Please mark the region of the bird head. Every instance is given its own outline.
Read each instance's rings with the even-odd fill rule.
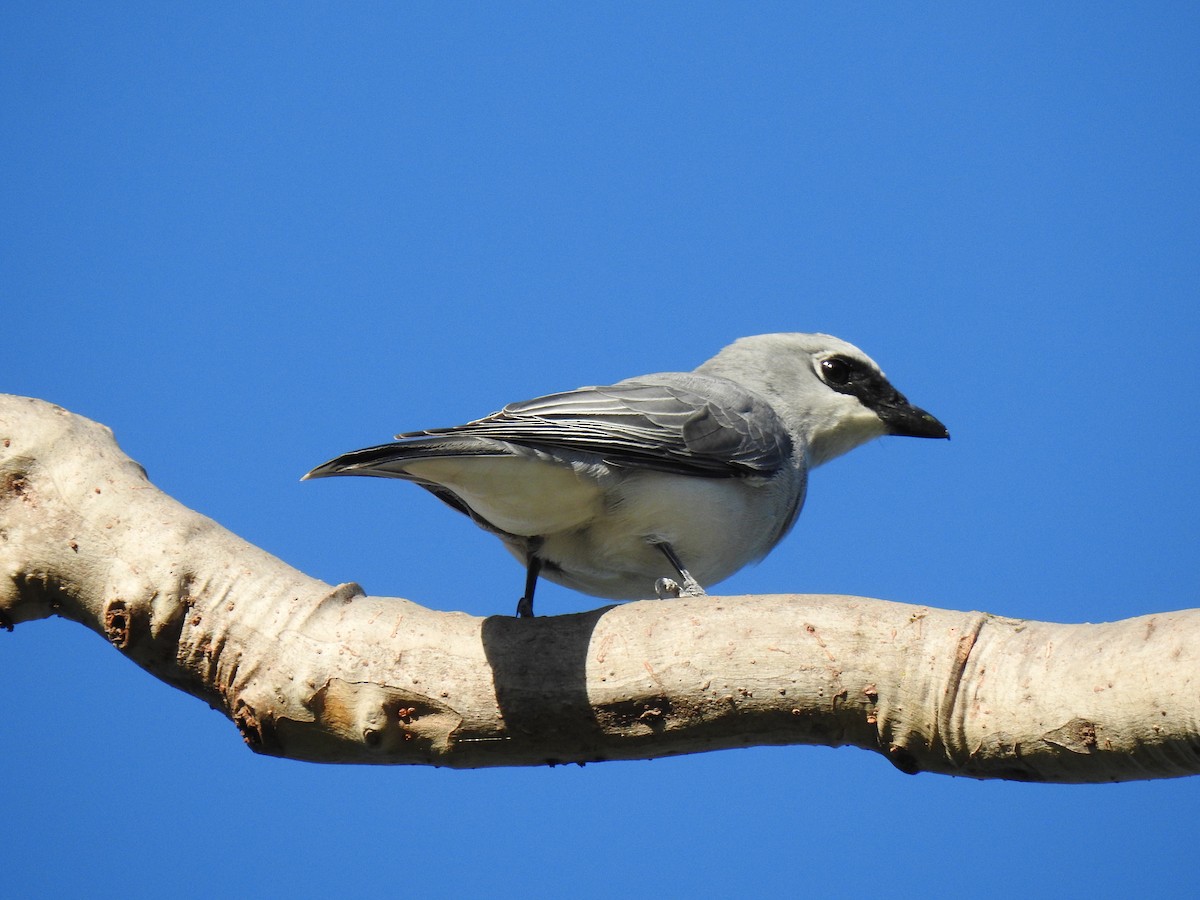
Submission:
[[[805,453],[809,467],[816,467],[868,441],[886,434],[930,438],[949,438],[947,428],[931,414],[913,405],[889,382],[877,364],[858,348],[829,334],[783,333],[742,338],[699,367],[696,371],[729,378],[767,398]]]

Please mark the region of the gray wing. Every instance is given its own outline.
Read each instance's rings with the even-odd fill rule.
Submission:
[[[561,452],[595,454],[611,465],[648,468],[714,477],[770,475],[785,465],[792,453],[792,442],[782,422],[766,400],[725,378],[687,373],[665,373],[626,381],[610,386],[586,387],[508,405],[497,413],[463,425],[397,435],[398,443],[389,446],[404,456],[406,446],[424,456],[432,450],[431,439],[441,444],[436,455],[471,455],[463,439],[480,439],[475,454],[495,454],[497,441],[520,445],[550,453]]]

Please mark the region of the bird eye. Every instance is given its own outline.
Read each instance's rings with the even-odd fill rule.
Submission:
[[[851,367],[846,360],[838,357],[832,357],[821,362],[822,376],[827,383],[834,386],[843,386],[849,383],[852,372]]]

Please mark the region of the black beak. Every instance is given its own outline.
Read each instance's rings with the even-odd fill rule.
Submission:
[[[874,410],[885,425],[891,435],[927,438],[949,439],[948,429],[933,415],[909,403],[903,395],[897,394],[873,405]]]

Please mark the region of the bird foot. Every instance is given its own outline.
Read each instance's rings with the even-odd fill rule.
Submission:
[[[693,579],[688,578],[682,586],[673,579],[664,577],[656,580],[655,585],[655,591],[658,599],[678,598],[682,596],[691,597],[705,596],[706,593],[701,585]]]
[[[678,598],[682,592],[682,588],[677,582],[669,578],[663,577],[656,580],[655,585],[655,593],[659,599]]]
[[[518,617],[534,617],[532,598],[528,596],[523,596],[518,602],[515,615]]]

